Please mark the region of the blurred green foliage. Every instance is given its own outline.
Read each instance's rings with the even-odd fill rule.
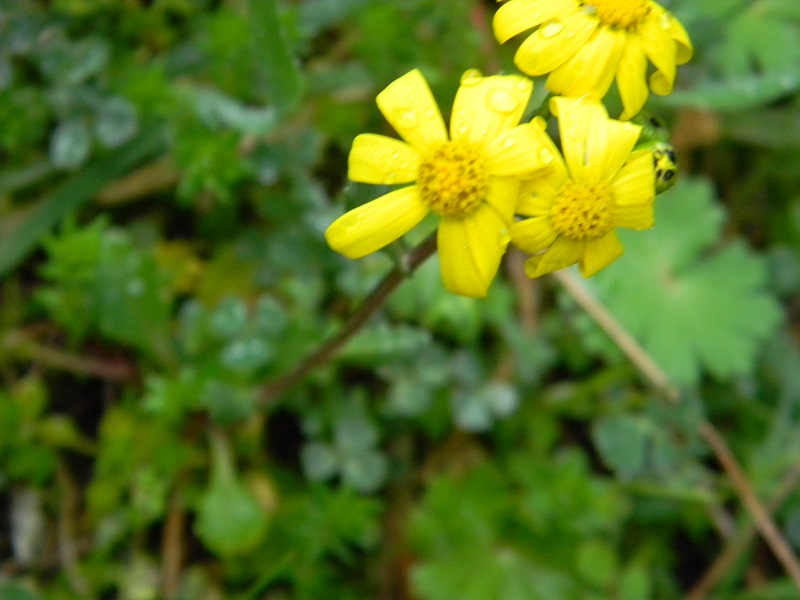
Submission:
[[[797,340],[800,281],[800,8],[778,0],[676,0],[664,3],[683,21],[695,42],[696,58],[679,73],[676,93],[650,102],[669,125],[682,169],[682,182],[657,200],[656,228],[625,236],[626,255],[587,284],[681,387],[682,402],[671,407],[647,387],[617,347],[553,280],[521,281],[520,257],[512,252],[486,300],[449,296],[441,287],[435,256],[418,269],[335,357],[275,397],[264,391],[338,330],[403,253],[431,230],[430,223],[381,254],[350,262],[327,249],[322,232],[338,214],[386,191],[346,181],[347,154],[353,137],[362,132],[391,133],[374,104],[375,93],[412,68],[421,68],[446,113],[464,69],[513,72],[512,46],[498,47],[490,35],[494,2],[474,0],[20,0],[0,4],[0,585],[0,599],[180,599],[665,600],[685,597],[726,544],[723,524],[744,529],[749,519],[697,431],[708,418],[726,435],[759,497],[775,504],[777,523],[795,549],[800,549],[800,494],[785,485],[800,464],[800,351]],[[718,600],[796,599],[798,591],[757,543],[729,566],[709,597]]]

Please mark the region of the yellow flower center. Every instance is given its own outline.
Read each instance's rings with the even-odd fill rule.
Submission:
[[[614,202],[612,193],[607,184],[596,182],[574,182],[570,181],[563,186],[550,210],[550,217],[553,228],[560,235],[574,241],[589,241],[599,239],[608,233],[613,228]]]
[[[483,153],[472,144],[461,141],[450,141],[443,144],[422,160],[419,168],[417,183],[423,201],[437,214],[442,217],[461,218],[468,216],[476,210],[484,199],[488,188],[488,175]]]
[[[605,24],[612,28],[621,29],[634,30],[638,28],[648,15],[650,8],[648,0],[584,0],[583,5],[588,7]]]

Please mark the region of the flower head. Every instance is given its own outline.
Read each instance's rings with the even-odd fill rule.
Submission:
[[[532,278],[578,263],[584,276],[590,276],[606,266],[622,254],[623,249],[614,230],[619,227],[642,230],[652,227],[655,190],[653,159],[650,151],[633,151],[640,132],[640,126],[609,119],[602,105],[560,97],[551,99],[551,105],[559,120],[563,157],[557,156],[550,171],[523,184],[516,212],[527,217],[511,226],[512,243],[533,256],[526,263],[526,272]]]
[[[409,184],[352,210],[337,219],[326,231],[326,239],[332,248],[350,258],[359,258],[378,250],[405,234],[431,212],[439,216],[437,239],[441,271],[445,287],[452,292],[468,296],[484,296],[497,271],[509,238],[507,228],[511,225],[521,179],[548,167],[555,158],[539,151],[550,140],[538,124],[518,124],[527,106],[534,85],[529,79],[518,76],[482,76],[476,70],[465,73],[454,101],[449,134],[426,81],[417,69],[393,82],[376,97],[379,109],[405,141],[372,134],[360,134],[354,141],[349,158],[349,178],[355,181],[377,184]]]
[[[556,94],[600,100],[604,96],[615,78],[624,107],[622,118],[629,119],[641,109],[648,97],[647,67],[649,59],[656,69],[649,78],[649,87],[655,94],[668,95],[673,87],[677,65],[687,63],[693,52],[690,39],[680,22],[653,0],[511,0],[499,8],[494,19],[494,30],[498,41],[502,43],[527,30],[534,30],[516,52],[515,62],[522,71],[533,76],[549,74],[545,86]]]

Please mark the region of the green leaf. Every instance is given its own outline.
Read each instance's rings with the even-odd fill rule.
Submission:
[[[233,459],[227,444],[221,436],[213,436],[212,441],[212,471],[210,485],[201,498],[198,508],[195,531],[206,546],[220,555],[225,556],[238,555],[252,551],[261,541],[265,535],[268,522],[267,515],[243,484],[239,482],[234,471]]]
[[[615,471],[623,479],[630,479],[640,473],[644,467],[646,459],[648,432],[641,420],[629,415],[621,414],[606,417],[595,422],[592,431],[593,439],[596,446],[604,463]]]
[[[738,111],[754,109],[796,92],[800,87],[800,73],[792,71],[783,73],[771,73],[751,75],[743,75],[733,78],[701,83],[687,90],[676,90],[668,96],[656,98],[653,103],[658,106],[687,107],[703,110],[728,111]]]
[[[40,596],[33,593],[21,585],[13,582],[0,582],[0,597],[4,600],[39,600]]]
[[[719,65],[732,78],[748,74],[754,71],[764,73],[786,73],[796,71],[796,66],[800,61],[800,47],[797,43],[800,33],[800,19],[791,20],[787,14],[774,14],[770,9],[769,3],[763,1],[752,4],[736,18],[728,20],[726,24],[726,39],[719,51]]]
[[[92,142],[90,133],[87,123],[81,117],[62,122],[54,131],[50,140],[49,156],[55,167],[68,170],[75,169],[83,164],[88,157],[91,150]]]
[[[105,184],[109,183],[161,149],[163,143],[161,132],[157,127],[148,130],[129,144],[87,165],[38,203],[23,222],[0,241],[0,276],[4,275],[19,263],[36,245],[46,233],[68,213],[93,197]]]
[[[256,73],[263,84],[268,97],[282,114],[290,113],[297,105],[301,98],[303,82],[301,74],[288,42],[281,20],[276,0],[248,0],[247,4],[248,8],[253,57]]]
[[[95,134],[100,142],[107,148],[116,148],[127,142],[136,134],[138,127],[137,116],[134,106],[126,99],[118,96],[114,96],[103,101],[99,108],[95,125]]]
[[[702,367],[722,379],[750,373],[760,344],[774,329],[783,317],[775,298],[765,292],[766,262],[747,248],[741,241],[736,241],[715,252],[709,253],[709,246],[720,234],[720,210],[713,202],[713,193],[707,181],[697,179],[684,182],[657,200],[656,227],[648,232],[620,232],[627,253],[616,263],[593,278],[602,299],[627,329],[643,343],[645,348],[679,385],[690,385],[698,382]]]

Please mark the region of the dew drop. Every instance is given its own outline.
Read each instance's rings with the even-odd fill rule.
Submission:
[[[435,118],[436,116],[436,111],[432,108],[427,108],[424,113],[424,116],[426,120],[431,120]]]
[[[395,113],[395,118],[399,126],[409,129],[419,127],[419,118],[417,113],[415,110],[406,108],[400,108]]]
[[[510,136],[508,136],[503,142],[503,144],[502,144],[504,148],[508,149],[514,146],[516,144],[515,143],[514,139]]]
[[[459,134],[463,135],[467,133],[469,129],[469,127],[466,123],[462,123],[458,128],[458,130]]]
[[[541,148],[539,151],[539,158],[542,163],[547,164],[553,162],[554,158],[553,154],[551,150],[547,148]]]
[[[541,28],[541,36],[546,39],[550,39],[554,37],[564,30],[564,24],[554,21],[549,23]]]
[[[522,79],[518,79],[516,83],[515,82],[515,87],[519,92],[524,93],[529,91],[531,86],[529,81]]]
[[[661,15],[660,24],[663,29],[670,29],[672,25],[672,19],[673,19],[671,14],[665,12]]]
[[[488,107],[493,110],[502,113],[512,113],[519,105],[519,101],[507,90],[503,88],[493,88],[487,95],[486,99]]]
[[[392,158],[396,160],[400,158],[400,154],[399,151],[394,151],[392,154]]]
[[[461,86],[472,86],[476,85],[480,82],[482,78],[482,74],[480,70],[473,68],[465,71],[461,77],[460,82]]]

